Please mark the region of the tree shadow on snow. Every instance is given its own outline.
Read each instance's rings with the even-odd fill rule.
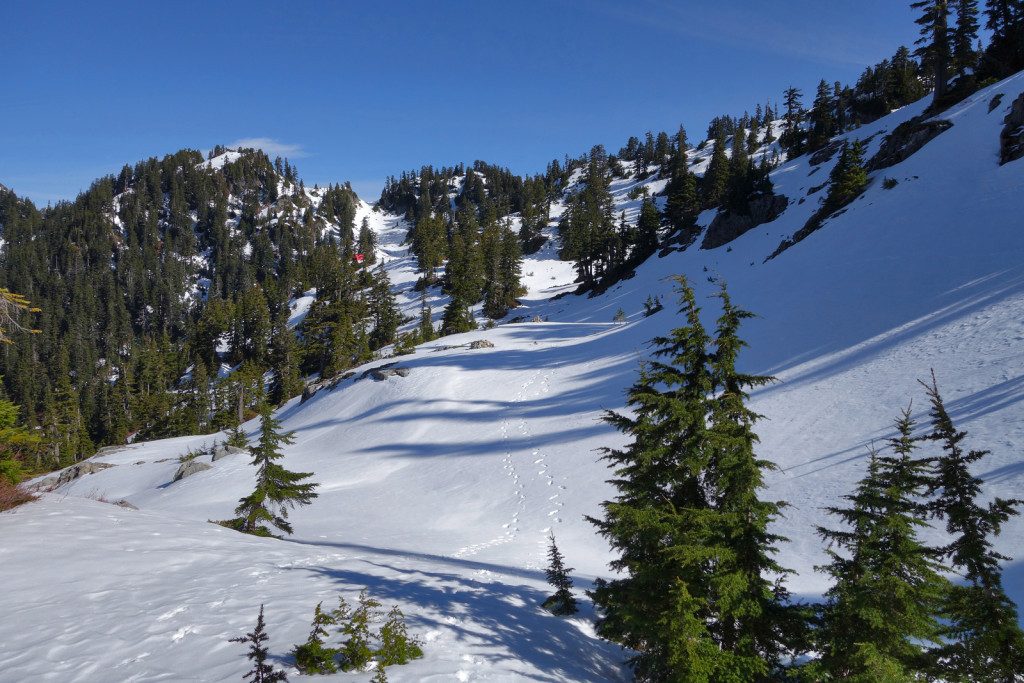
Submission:
[[[421,608],[406,615],[410,631],[422,637],[428,632],[439,631],[470,648],[488,662],[526,662],[534,671],[517,673],[524,679],[551,682],[628,680],[628,673],[622,664],[626,654],[619,647],[587,636],[568,620],[551,615],[540,607],[550,592],[526,585],[500,582],[501,577],[517,577],[535,581],[544,580],[543,572],[420,553],[338,543],[310,544],[354,549],[378,555],[451,566],[476,571],[482,578],[478,580],[459,573],[432,570],[429,566],[398,566],[398,562],[363,560],[370,569],[362,572],[326,567],[294,567],[289,570],[308,572],[331,579],[346,594],[357,593],[364,588],[386,608],[393,604],[415,605]],[[423,646],[429,654],[430,642]]]

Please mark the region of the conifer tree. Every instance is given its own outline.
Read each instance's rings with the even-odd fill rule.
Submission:
[[[634,439],[624,450],[607,449],[604,457],[616,466],[618,497],[604,503],[604,519],[589,519],[620,555],[611,566],[627,576],[610,581],[599,580],[591,595],[604,614],[598,625],[599,634],[638,652],[629,661],[637,681],[757,681],[778,673],[800,630],[800,618],[787,603],[785,589],[763,577],[766,573],[786,574],[770,557],[781,538],[766,532],[781,506],[757,500],[762,471],[772,465],[753,456],[754,435],[750,428],[757,416],[745,408],[746,390],[770,379],[736,373],[734,358],[743,344],[735,334],[740,322],[751,314],[733,307],[723,287],[721,295],[724,310],[714,342],[702,326],[692,287],[684,276],[676,279],[686,325],[654,340],[654,359],[644,362],[627,398],[633,417],[608,411],[605,420]]]
[[[726,148],[724,137],[715,138],[712,156],[701,182],[701,189],[702,205],[705,209],[717,206],[721,203],[727,189],[729,177],[729,161],[725,152]]]
[[[851,143],[844,141],[838,161],[830,173],[830,187],[822,209],[824,216],[833,213],[858,197],[863,191],[868,179],[863,163],[863,145],[859,139]]]
[[[982,481],[970,473],[969,466],[981,460],[989,452],[972,450],[965,453],[961,443],[968,433],[956,429],[944,405],[933,372],[931,384],[924,384],[930,400],[931,432],[924,438],[941,444],[943,453],[936,461],[931,490],[936,496],[928,505],[935,515],[946,521],[946,529],[953,541],[941,550],[954,569],[961,574],[967,583],[952,585],[943,610],[946,642],[931,655],[942,677],[950,680],[1008,682],[1021,680],[1024,670],[1024,636],[1019,625],[1016,606],[1006,595],[1002,585],[1000,563],[1010,559],[996,552],[991,540],[1024,501],[997,499],[984,506],[978,502]]]
[[[978,39],[979,24],[977,0],[953,0],[956,18],[950,40],[951,44],[950,48],[953,68],[958,77],[964,77],[969,69],[973,69],[977,61],[977,53],[974,49]]]
[[[337,620],[333,613],[326,613],[322,611],[322,602],[316,606],[310,632],[307,642],[292,649],[296,664],[303,673],[316,674],[327,674],[334,673],[338,670],[333,658],[339,653],[337,649],[325,646],[325,639],[329,638],[330,634],[326,627],[337,625]]]
[[[255,629],[244,637],[230,638],[230,642],[250,643],[248,658],[254,662],[254,667],[244,676],[245,680],[252,679],[252,683],[287,683],[287,678],[285,672],[275,670],[272,665],[266,662],[269,652],[265,642],[268,638],[265,628],[262,603]]]
[[[260,434],[258,442],[250,447],[253,458],[252,464],[257,467],[256,488],[252,493],[241,499],[234,513],[241,516],[235,522],[236,528],[247,533],[266,536],[272,534],[265,524],[270,524],[287,534],[292,534],[292,526],[287,520],[289,509],[299,505],[308,505],[319,495],[313,490],[319,485],[314,483],[299,483],[313,474],[288,471],[278,461],[283,456],[279,447],[292,443],[293,432],[279,433],[280,421],[272,417],[272,409],[269,403],[263,402],[260,407]]]
[[[921,26],[920,32],[922,37],[916,43],[922,46],[915,52],[929,66],[933,76],[934,102],[940,102],[946,93],[948,78],[948,70],[951,59],[950,32],[948,27],[949,11],[948,0],[918,0],[911,3],[911,8],[918,10],[919,15],[915,22]]]
[[[870,454],[867,476],[859,482],[853,494],[846,495],[850,508],[829,507],[828,512],[839,517],[848,528],[840,531],[818,527],[818,534],[829,543],[830,564],[818,569],[829,574],[835,581],[827,593],[816,644],[822,658],[807,667],[809,675],[825,680],[840,680],[867,683],[880,680],[911,681],[923,673],[928,663],[927,648],[938,643],[942,631],[938,618],[941,602],[950,585],[940,573],[939,552],[925,545],[918,537],[918,530],[926,526],[927,510],[922,500],[930,479],[929,460],[911,457],[918,444],[912,433],[914,422],[906,409],[896,421],[897,436],[889,440],[892,455]]]
[[[373,270],[371,290],[369,294],[368,311],[372,317],[374,326],[369,336],[369,345],[372,350],[378,349],[392,342],[398,327],[401,322],[401,315],[394,295],[391,290],[391,282],[382,262]]]
[[[425,342],[433,340],[435,335],[432,319],[432,308],[427,302],[426,293],[425,289],[421,292],[420,313],[420,322],[417,330],[419,343]]]
[[[554,614],[559,616],[574,614],[578,611],[577,601],[572,593],[573,584],[569,574],[574,569],[565,566],[564,559],[556,544],[553,533],[550,533],[548,554],[549,564],[545,571],[548,583],[556,589],[555,593],[546,599],[543,606]]]

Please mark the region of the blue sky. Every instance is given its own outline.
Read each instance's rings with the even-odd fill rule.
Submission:
[[[852,84],[865,69],[918,38],[909,1],[867,0],[852,4],[805,0],[690,2],[659,0],[415,2],[166,2],[20,2],[8,3],[0,27],[3,97],[0,101],[0,183],[41,205],[75,196],[99,176],[118,172],[123,165],[189,148],[207,151],[215,145],[250,144],[291,159],[308,185],[350,181],[360,195],[373,202],[387,177],[428,164],[442,166],[481,159],[524,175],[542,172],[550,159],[581,155],[599,143],[616,152],[630,136],[686,127],[692,144],[702,139],[712,116],[753,112],[758,103],[779,101],[787,86],[801,87],[807,105],[820,78]]]

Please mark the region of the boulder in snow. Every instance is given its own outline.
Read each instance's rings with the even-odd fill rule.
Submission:
[[[206,463],[201,462],[196,459],[191,459],[181,464],[174,476],[173,480],[175,482],[192,475],[205,470],[212,469],[212,466]]]

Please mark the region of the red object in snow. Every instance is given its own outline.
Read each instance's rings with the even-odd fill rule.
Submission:
[[[364,260],[364,255],[362,254],[356,254],[355,253],[354,258],[357,263],[362,263]]]

